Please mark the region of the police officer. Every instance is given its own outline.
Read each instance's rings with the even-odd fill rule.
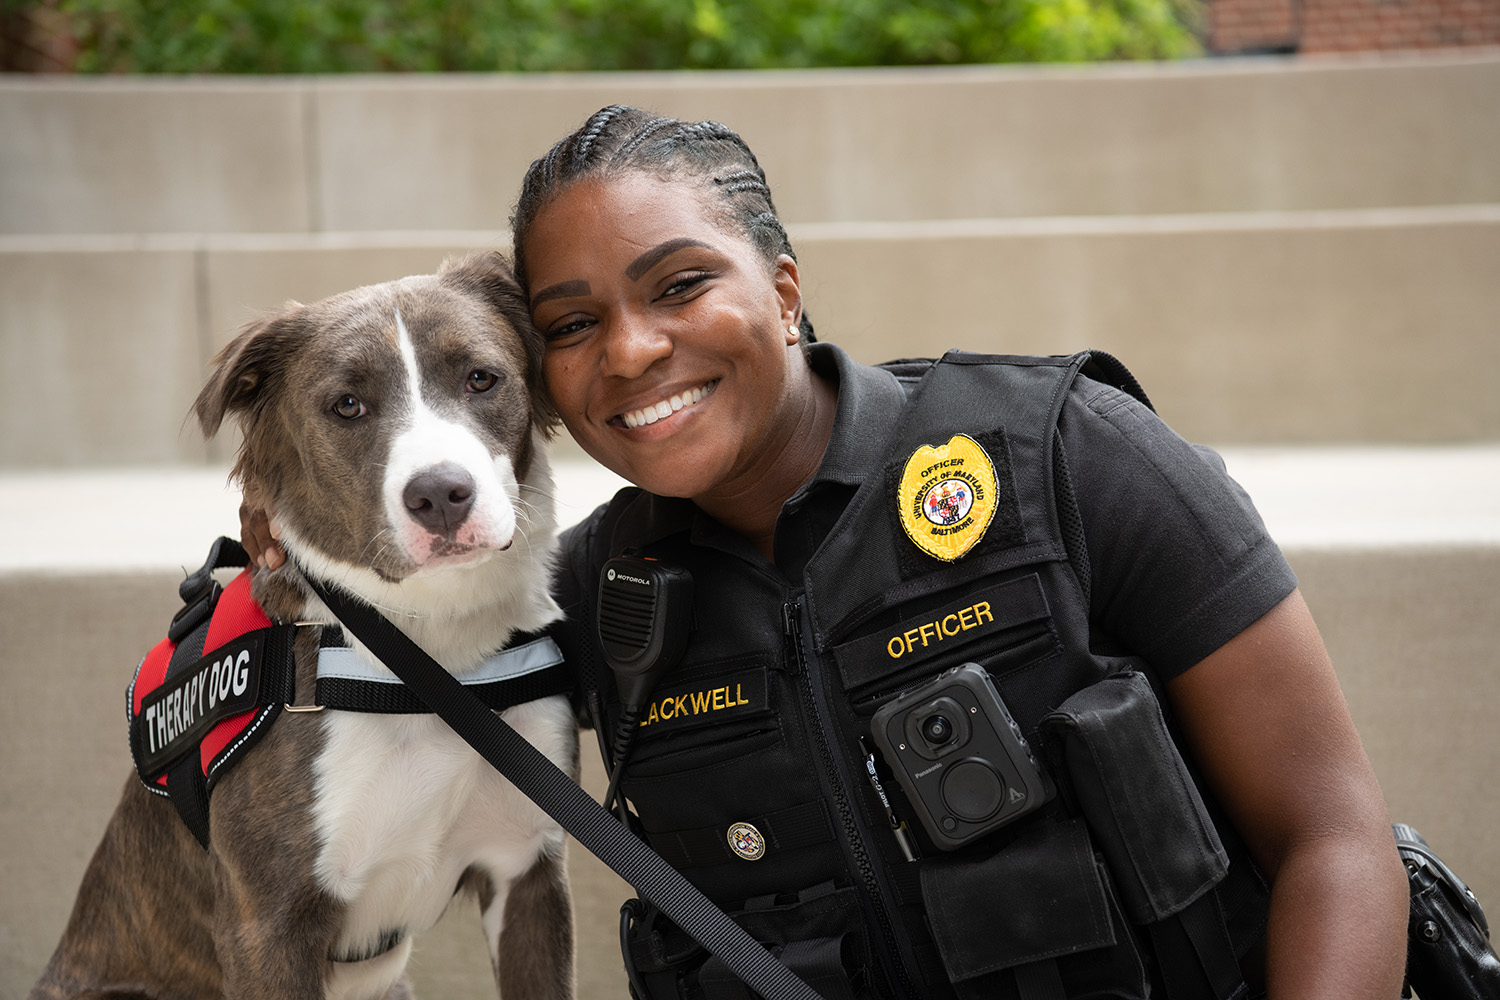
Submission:
[[[731,129],[606,107],[531,166],[513,218],[516,269],[545,342],[543,380],[568,431],[593,458],[636,485],[567,533],[557,591],[570,619],[557,638],[577,664],[600,662],[592,617],[599,566],[625,551],[684,565],[694,577],[695,626],[684,658],[647,699],[621,787],[651,844],[829,997],[1250,995],[1391,999],[1401,991],[1408,893],[1381,797],[1317,631],[1286,564],[1216,457],[1185,444],[1163,426],[1117,368],[1089,359],[1024,362],[954,357],[943,364],[869,368],[815,339],[800,296],[801,274],[754,155]],[[895,787],[881,801],[864,765],[893,787],[894,763],[870,747],[870,719],[882,706],[960,661],[980,662],[1031,745],[1050,746],[1047,721],[1077,690],[1139,670],[1152,679],[1194,778],[1183,814],[1208,816],[1203,848],[1158,883],[1143,870],[1179,864],[1147,831],[1124,845],[1137,871],[1122,873],[1097,816],[1059,755],[1037,755],[1059,792],[1040,811],[950,850]],[[653,995],[736,996],[733,980],[644,917],[631,956]],[[609,727],[621,716],[607,676],[587,671],[584,712]],[[1167,933],[1148,910],[1160,888],[1183,929]],[[1216,968],[1203,938],[1228,941],[1235,969]],[[884,821],[893,803],[904,831]]]

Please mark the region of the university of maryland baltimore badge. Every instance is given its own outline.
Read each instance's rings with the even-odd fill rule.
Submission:
[[[990,524],[995,509],[996,475],[991,459],[975,440],[963,434],[956,434],[944,446],[921,446],[907,460],[898,489],[898,509],[903,528],[914,543],[927,554],[944,561],[954,562],[981,540]]]
[[[749,861],[757,860],[764,856],[766,845],[764,837],[755,826],[747,822],[736,822],[729,827],[726,833],[728,844],[736,856]]]

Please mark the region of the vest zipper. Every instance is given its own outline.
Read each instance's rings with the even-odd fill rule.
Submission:
[[[874,861],[865,845],[866,837],[845,789],[856,787],[831,742],[829,734],[835,731],[821,686],[821,676],[804,652],[801,625],[801,601],[800,597],[785,602],[783,612],[785,638],[791,654],[788,660],[792,675],[802,678],[803,709],[813,736],[824,782],[831,794],[838,822],[844,834],[842,841],[848,860],[862,882],[867,908],[872,911],[886,947],[870,957],[877,963],[883,958],[894,972],[899,987],[907,997],[920,998],[902,956],[908,951],[901,943]]]

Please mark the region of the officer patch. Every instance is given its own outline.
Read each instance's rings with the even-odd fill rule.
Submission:
[[[726,835],[729,846],[736,856],[749,861],[759,860],[764,854],[766,846],[764,838],[756,827],[747,822],[736,822],[729,827]]]
[[[897,501],[901,523],[909,538],[923,551],[940,560],[951,562],[961,557],[983,538],[995,512],[996,474],[991,458],[974,439],[964,434],[956,434],[946,444],[936,447],[925,445],[917,449],[907,461],[899,484]]]

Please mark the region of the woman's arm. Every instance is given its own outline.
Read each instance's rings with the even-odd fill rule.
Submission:
[[[1301,594],[1295,591],[1261,619],[1165,686],[1194,757],[1272,886],[1267,971],[1270,1000],[1395,1000],[1403,980],[1409,891],[1406,875],[1396,852],[1382,793],[1357,735],[1326,650]]]

